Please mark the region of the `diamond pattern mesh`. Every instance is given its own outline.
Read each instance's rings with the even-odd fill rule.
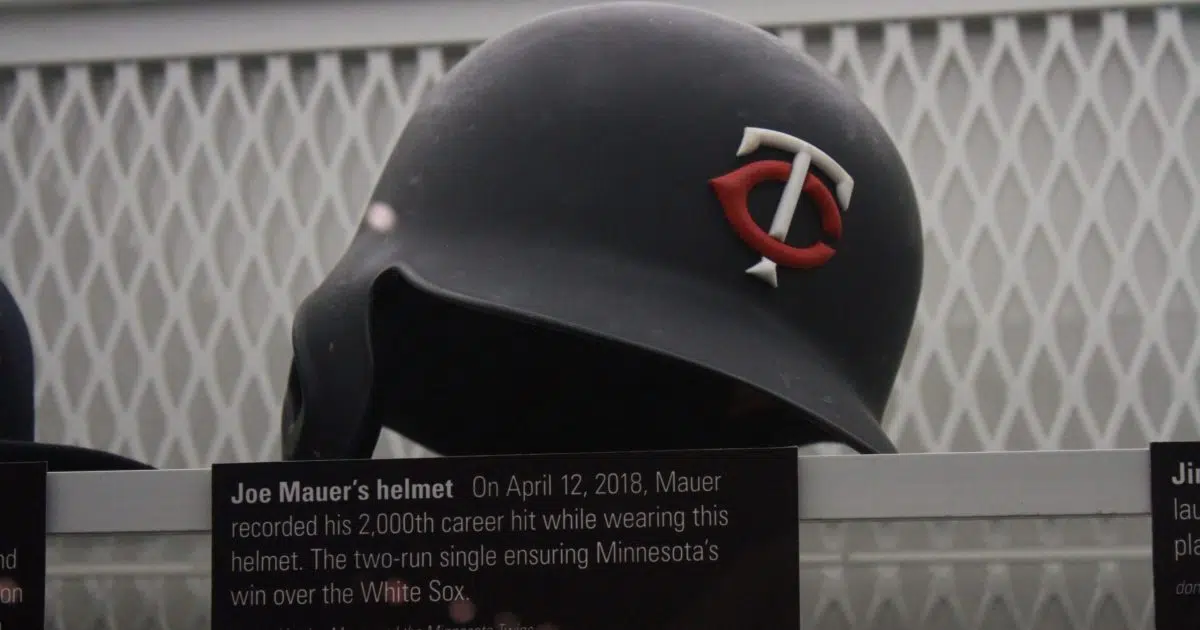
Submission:
[[[1200,45],[1200,17],[1181,8],[1150,11],[781,29],[779,36],[819,58],[883,118],[909,162],[926,215],[926,282],[915,334],[889,411],[888,429],[903,451],[1135,447],[1160,438],[1200,438]],[[418,96],[464,53],[465,47],[421,48],[0,69],[0,273],[29,315],[38,358],[39,439],[97,446],[170,468],[276,457],[276,417],[288,361],[290,314],[345,248],[383,159]],[[1030,524],[1040,545],[1071,551],[1059,562],[1044,550],[1021,555],[1015,524],[918,524],[809,527],[817,565],[807,572],[810,628],[1149,628],[1147,529],[1123,522]],[[206,556],[192,541],[123,542],[54,550],[55,588],[66,604],[53,610],[55,628],[207,628],[204,579],[185,576]],[[379,454],[414,455],[417,449],[390,435]],[[95,578],[97,561],[124,568],[126,577]]]

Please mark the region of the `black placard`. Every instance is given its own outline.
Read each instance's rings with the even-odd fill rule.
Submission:
[[[455,629],[526,630],[774,630],[799,627],[798,490],[795,448],[708,451],[235,464],[213,466],[213,627],[228,630],[446,630]]]
[[[1195,628],[1200,620],[1200,442],[1160,442],[1150,444],[1153,582],[1156,628]]]
[[[40,463],[0,463],[0,630],[41,630],[45,625],[46,537],[46,493],[47,465]]]

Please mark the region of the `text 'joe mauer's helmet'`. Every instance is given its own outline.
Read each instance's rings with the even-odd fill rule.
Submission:
[[[384,425],[444,455],[763,446],[839,442],[865,453],[895,451],[879,424],[910,333],[922,278],[922,231],[909,175],[891,139],[870,111],[815,62],[762,30],[701,11],[653,3],[611,3],[553,13],[494,39],[467,55],[415,108],[368,203],[363,221],[343,258],[297,312],[293,333],[294,357],[283,417],[284,456],[293,459],[369,457]]]

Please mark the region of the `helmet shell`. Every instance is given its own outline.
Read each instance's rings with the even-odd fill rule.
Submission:
[[[351,245],[331,274],[302,305],[295,321],[292,381],[285,417],[285,455],[296,458],[369,456],[381,425],[391,426],[443,453],[478,453],[503,440],[506,449],[756,445],[835,441],[867,453],[895,451],[879,424],[911,330],[922,278],[922,228],[910,177],[892,140],[870,110],[813,60],[762,30],[700,10],[655,3],[610,3],[552,13],[482,45],[456,66],[418,105],[388,161]],[[648,416],[622,425],[629,441],[600,439],[599,430],[576,424],[577,443],[541,444],[538,428],[507,419],[519,410],[500,405],[473,424],[436,417],[449,402],[403,403],[380,392],[436,386],[450,377],[417,385],[422,368],[466,333],[437,332],[455,308],[529,329],[564,331],[590,348],[620,348],[641,358],[623,364],[665,361],[701,378],[740,384],[778,404],[786,418],[748,440],[752,422],[712,431],[680,422],[654,443],[637,441],[636,434],[666,420]],[[478,385],[467,379],[455,386],[469,398]],[[419,318],[433,303],[443,316]],[[457,359],[460,368],[490,361]],[[436,336],[443,345],[415,343]],[[591,361],[580,349],[574,363]]]

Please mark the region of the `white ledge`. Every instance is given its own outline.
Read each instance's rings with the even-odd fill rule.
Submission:
[[[597,2],[592,0],[265,0],[222,2],[205,0],[0,0],[0,65],[44,64],[136,59],[198,57],[478,42],[506,31],[534,17],[558,9]],[[1160,6],[1159,0],[882,0],[672,0],[677,4],[711,10],[752,24],[770,26],[927,19],[954,16],[1002,15]],[[1184,0],[1176,4],[1195,4],[1198,0]]]
[[[972,453],[866,456],[799,457],[801,521],[1002,519],[1011,518],[1074,518],[1149,515],[1149,457],[1146,449],[1123,450]],[[210,470],[187,470],[79,473],[51,473],[48,484],[48,528],[50,534],[183,533],[207,533],[211,526]]]

